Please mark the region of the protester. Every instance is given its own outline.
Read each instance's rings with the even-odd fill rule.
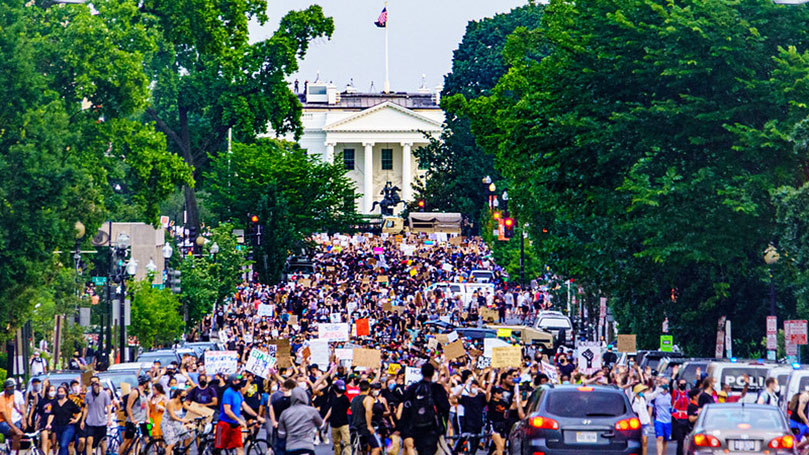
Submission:
[[[285,454],[290,455],[315,455],[313,437],[315,430],[321,425],[323,421],[318,411],[313,407],[309,405],[309,397],[302,387],[294,387],[290,393],[290,406],[281,415],[278,425],[279,436],[285,441]]]

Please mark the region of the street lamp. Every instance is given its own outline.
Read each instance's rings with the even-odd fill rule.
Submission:
[[[121,232],[118,237],[116,244],[117,248],[122,249],[127,249],[130,245],[130,239],[128,235],[124,232]]]
[[[148,273],[153,274],[157,269],[157,265],[154,263],[153,258],[150,257],[149,263],[146,265],[146,269]]]
[[[210,252],[213,256],[214,263],[215,261],[216,263],[216,255],[219,253],[220,249],[217,243],[215,241],[210,248]]]

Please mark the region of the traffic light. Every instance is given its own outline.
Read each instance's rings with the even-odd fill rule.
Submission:
[[[508,238],[512,238],[514,234],[514,221],[513,219],[509,217],[504,219],[504,237]]]
[[[249,215],[248,235],[252,240],[253,244],[257,246],[262,246],[262,227],[260,223],[259,224],[260,219],[258,215],[254,214]]]
[[[169,269],[167,273],[168,280],[168,284],[170,288],[173,293],[178,294],[182,292],[181,287],[181,276],[182,272],[178,270],[173,269]]]
[[[259,221],[259,217],[256,215],[251,215],[250,218],[251,223],[254,225],[256,225]]]
[[[426,204],[427,203],[423,200],[419,200],[418,203],[418,207],[420,212],[424,212]]]
[[[494,211],[492,216],[494,220],[499,220],[502,216],[500,212],[498,211]]]

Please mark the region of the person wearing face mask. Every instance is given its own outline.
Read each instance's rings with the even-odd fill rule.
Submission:
[[[25,403],[22,393],[16,390],[16,381],[13,379],[7,379],[4,384],[4,390],[0,397],[0,432],[7,438],[12,439],[12,455],[16,454],[19,447],[19,442],[23,433],[21,427],[22,425],[23,415],[21,411],[24,407]]]
[[[333,383],[332,392],[327,395],[329,400],[327,413],[322,420],[331,425],[331,431],[334,455],[350,455],[351,449],[348,410],[350,406],[350,402],[345,394],[346,390],[346,386],[344,380],[338,380]]]
[[[76,423],[74,426],[74,437],[75,439],[72,444],[71,453],[75,454],[83,452],[85,449],[85,441],[86,437],[84,431],[81,427],[80,423]],[[83,410],[85,405],[84,400],[84,395],[82,392],[81,385],[78,380],[71,381],[68,397],[72,401]]]
[[[566,376],[570,377],[577,367],[568,361],[566,353],[559,356],[558,363],[558,369],[561,376]]]
[[[41,380],[38,378],[33,378],[31,381],[31,390],[26,395],[25,399],[26,405],[25,428],[29,431],[35,429],[35,411],[38,401],[43,397],[42,384]]]
[[[167,404],[168,398],[165,393],[165,390],[161,384],[158,383],[153,385],[153,393],[149,400],[149,417],[152,424],[151,433],[153,437],[159,438],[163,437],[161,424]],[[172,395],[176,388],[176,387],[172,389]]]
[[[216,426],[215,449],[236,449],[237,455],[244,455],[244,451],[242,435],[242,427],[247,428],[247,423],[242,417],[242,411],[256,418],[260,423],[264,423],[264,419],[256,414],[250,407],[245,404],[244,399],[241,393],[242,381],[240,377],[232,373],[228,379],[228,383],[229,387],[223,395],[222,404],[220,409],[219,420]]]
[[[390,409],[387,401],[381,393],[382,391],[382,384],[378,382],[374,382],[371,386],[371,395],[374,400],[372,407],[372,425],[379,436],[380,441],[385,441],[390,435],[392,427],[393,428]]]
[[[290,396],[291,392],[297,385],[296,381],[290,378],[285,380],[277,391],[270,396],[269,414],[272,425],[272,447],[274,455],[285,455],[285,441],[279,436],[278,429],[278,422],[283,411],[287,409],[290,405]]]
[[[481,389],[479,382],[471,374],[464,384],[462,389],[457,392],[456,397],[460,406],[463,406],[464,412],[460,430],[461,434],[477,435],[482,433],[484,422],[484,409],[488,400],[488,391]],[[463,445],[468,443],[469,452],[474,452],[479,445],[481,438],[472,436],[459,438],[455,446],[455,453],[460,453]]]
[[[70,443],[73,441],[75,434],[75,426],[78,422],[80,417],[81,409],[74,401],[68,398],[68,391],[66,387],[60,385],[57,389],[56,401],[53,404],[53,409],[48,421],[46,428],[54,431],[59,447],[58,455],[68,455]]]
[[[103,390],[97,377],[93,377],[91,381],[90,391],[85,396],[85,405],[81,420],[81,426],[85,433],[86,437],[86,449],[87,455],[92,455],[100,443],[102,444],[101,453],[106,453],[106,441],[103,440],[106,434],[107,427],[112,424],[112,402],[109,394]]]
[[[689,400],[687,390],[687,382],[681,378],[676,381],[677,387],[672,392],[672,404],[673,408],[672,417],[672,435],[677,443],[677,455],[683,455],[684,440],[689,431],[688,412]],[[673,373],[676,375],[676,371]]]
[[[47,428],[48,421],[53,409],[53,404],[56,400],[56,386],[48,384],[44,387],[42,398],[38,401],[37,406],[34,412],[35,416],[36,428],[42,431],[41,438],[42,450],[43,454],[50,454],[50,449],[51,435]]]
[[[196,403],[213,409],[217,409],[218,403],[218,399],[216,391],[208,382],[208,378],[206,374],[202,373],[199,376],[199,384],[188,392],[186,400],[187,403]]]
[[[645,384],[636,384],[632,390],[633,394],[631,404],[633,411],[638,415],[642,428],[642,455],[647,455],[648,438],[651,428],[651,419],[646,399],[644,395],[648,388]]]
[[[123,405],[125,412],[126,419],[125,428],[123,439],[119,447],[119,455],[123,455],[127,451],[137,435],[139,429],[145,440],[148,444],[148,400],[149,386],[153,380],[147,374],[141,374],[138,378],[138,386],[135,388],[125,397]]]

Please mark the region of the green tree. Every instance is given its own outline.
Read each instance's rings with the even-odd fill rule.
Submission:
[[[177,296],[167,289],[159,289],[152,287],[150,278],[129,284],[128,291],[131,297],[131,324],[129,328],[129,334],[136,336],[141,347],[148,350],[156,346],[169,345],[179,338],[183,331],[183,319],[180,313],[181,306]]]
[[[562,275],[574,278],[590,292],[601,291],[609,295],[623,332],[639,334],[642,348],[655,345],[661,321],[668,317],[677,342],[695,354],[711,352],[716,321],[722,314],[734,321],[734,333],[743,345],[753,345],[763,334],[768,296],[761,252],[776,235],[775,208],[769,196],[772,188],[798,185],[806,179],[801,170],[809,155],[795,150],[788,139],[796,122],[807,116],[806,55],[795,49],[806,49],[808,11],[757,0],[670,3],[649,0],[564,2],[553,0],[546,8],[539,31],[517,31],[503,51],[511,67],[489,96],[472,100],[465,108],[479,144],[497,156],[498,169],[507,177],[519,220],[529,221],[538,255]],[[549,42],[552,52],[543,59],[534,58],[545,45]],[[797,47],[781,48],[787,42]]]
[[[277,134],[292,132],[297,137],[303,132],[300,120],[301,104],[289,88],[286,77],[298,70],[297,60],[305,55],[310,40],[320,37],[330,37],[334,28],[332,19],[324,16],[321,7],[313,5],[302,11],[292,11],[282,18],[278,30],[268,39],[250,44],[248,37],[248,22],[252,20],[263,25],[267,20],[267,0],[235,0],[213,1],[181,0],[173,1],[145,0],[141,2],[143,12],[157,19],[160,37],[158,54],[148,67],[155,83],[147,118],[156,122],[157,126],[169,139],[171,149],[194,168],[196,178],[202,176],[211,156],[216,156],[230,128],[243,142],[252,142],[257,134],[267,132],[270,125]],[[200,227],[199,211],[195,193],[189,185],[184,190],[189,223]]]
[[[263,227],[263,251],[254,258],[264,280],[277,280],[289,252],[304,247],[304,240],[314,232],[343,232],[359,220],[355,207],[356,196],[353,183],[346,175],[342,165],[325,163],[309,155],[296,144],[280,140],[262,139],[253,144],[234,144],[232,153],[215,157],[207,176],[213,210],[223,220],[242,220],[243,226],[249,229],[247,214],[257,214]],[[238,173],[230,174],[229,169],[238,169]]]
[[[155,41],[148,30],[148,18],[141,17],[134,1],[114,0],[94,2],[100,14],[94,15],[87,5],[67,5],[49,8],[49,1],[31,5],[21,0],[11,0],[0,3],[0,56],[5,64],[0,78],[0,101],[4,107],[0,116],[0,316],[0,325],[16,327],[28,318],[34,302],[31,298],[46,283],[53,266],[53,251],[72,249],[75,244],[74,222],[81,220],[89,232],[94,232],[114,202],[110,180],[119,177],[129,182],[134,203],[145,220],[156,221],[155,204],[178,183],[192,183],[190,169],[167,152],[160,136],[148,125],[127,120],[146,104],[149,94],[149,79],[144,72],[144,61],[155,48]]]
[[[509,65],[502,54],[508,37],[518,27],[535,28],[539,26],[544,6],[529,4],[490,18],[469,22],[464,36],[458,48],[454,51],[451,71],[445,78],[442,94],[442,106],[446,114],[445,127],[439,140],[431,140],[428,146],[416,149],[414,153],[420,162],[427,164],[426,182],[416,185],[417,199],[423,199],[429,202],[430,207],[445,211],[456,211],[462,213],[479,226],[483,217],[482,210],[486,205],[486,191],[480,179],[488,175],[499,181],[499,174],[495,168],[493,155],[485,153],[476,143],[470,128],[470,120],[459,107],[456,95],[471,99],[488,94],[502,75],[508,71]]]

